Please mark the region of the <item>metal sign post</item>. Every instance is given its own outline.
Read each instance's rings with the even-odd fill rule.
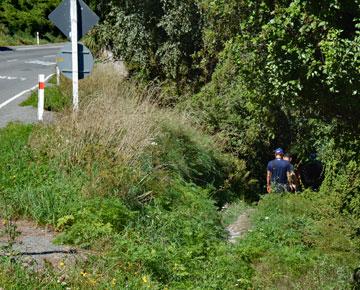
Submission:
[[[79,108],[79,97],[78,93],[79,75],[79,61],[80,63],[80,78],[82,78],[90,73],[92,71],[84,71],[84,51],[81,45],[81,56],[79,60],[78,42],[92,27],[98,23],[99,18],[86,4],[83,0],[63,0],[57,8],[49,14],[49,18],[52,22],[55,25],[62,31],[67,38],[71,39],[71,68],[72,70],[71,75],[73,83],[73,108],[76,113]],[[61,57],[58,62],[59,68],[66,68],[66,71],[61,71],[68,75],[69,72],[66,65],[60,65],[61,61]],[[88,56],[86,66],[92,68],[92,63],[90,65]],[[92,61],[92,55],[90,60]]]
[[[72,53],[72,66],[73,96],[73,109],[76,113],[77,112],[79,108],[78,99],[79,101],[78,90],[78,81],[79,83],[78,76],[78,41],[77,43],[78,38],[77,7],[77,0],[71,0],[70,10],[71,20],[71,31]]]

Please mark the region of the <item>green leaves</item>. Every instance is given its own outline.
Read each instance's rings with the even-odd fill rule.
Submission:
[[[273,6],[264,1],[241,1],[225,4],[221,1],[204,1],[201,6],[205,19],[203,33],[204,48],[200,54],[202,68],[207,67],[208,62],[216,61],[216,69],[211,76],[211,80],[191,101],[193,107],[210,132],[217,135],[229,150],[247,161],[253,172],[260,180],[264,180],[263,171],[274,147],[281,144],[301,157],[326,146],[328,139],[332,136],[338,141],[351,139],[352,134],[360,131],[355,120],[359,109],[358,90],[360,86],[359,37],[354,11],[358,11],[359,7],[334,1],[315,3],[295,0],[279,2]],[[237,22],[232,23],[231,15],[224,12],[231,5],[233,13],[238,9]],[[224,33],[228,27],[232,27],[232,32]]]
[[[104,44],[112,49],[116,57],[124,59],[129,66],[130,70],[137,72],[146,79],[158,78],[162,80],[167,79],[175,82],[178,84],[183,80],[191,77],[192,71],[192,54],[199,49],[200,41],[200,35],[201,21],[197,7],[194,1],[162,0],[142,2],[133,2],[131,5],[126,2],[121,2],[114,6],[100,30],[101,37]]]
[[[54,31],[52,26],[50,22],[47,18],[48,14],[60,3],[60,0],[38,0],[34,1],[24,0],[2,0],[0,7],[0,22],[7,27],[12,34],[20,32],[25,32],[29,34],[34,35],[35,32],[39,32],[43,34]]]

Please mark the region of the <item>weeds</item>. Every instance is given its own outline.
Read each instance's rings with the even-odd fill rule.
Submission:
[[[23,32],[19,32],[13,35],[10,35],[8,29],[4,26],[0,24],[1,25],[0,30],[0,46],[6,46],[27,45],[36,45],[37,43],[37,38],[28,34]],[[43,44],[59,42],[63,42],[65,40],[61,37],[55,37],[49,34],[44,35],[46,36],[40,38],[40,44]]]
[[[239,247],[251,247],[260,249],[258,258],[254,260],[256,274],[253,279],[255,287],[263,289],[285,288],[292,289],[331,289],[335,288],[346,289],[350,284],[351,272],[355,269],[360,258],[358,251],[358,246],[351,236],[351,226],[333,209],[334,220],[323,219],[326,218],[317,206],[328,198],[313,192],[309,192],[302,195],[278,195],[268,196],[261,201],[256,214],[254,231],[248,234],[248,237],[240,242]],[[307,197],[312,194],[312,201]],[[327,208],[332,209],[328,204]]]
[[[3,218],[3,229],[0,233],[0,237],[5,237],[6,239],[5,243],[0,247],[5,254],[11,256],[15,253],[14,252],[13,246],[15,245],[16,239],[21,233],[17,230],[17,226],[15,222],[13,221],[11,217],[7,218]]]
[[[45,87],[45,90],[44,109],[48,111],[59,112],[65,109],[70,107],[70,97],[62,93],[61,89],[56,86]],[[37,91],[33,91],[28,99],[21,103],[20,105],[23,106],[30,106],[37,107],[38,105],[38,93]]]
[[[142,88],[131,82],[125,81],[110,71],[101,68],[90,78],[81,83],[81,112],[75,118],[70,110],[62,111],[54,124],[31,126],[12,124],[0,131],[0,190],[7,198],[7,204],[0,203],[1,212],[7,209],[9,216],[27,216],[40,223],[51,224],[61,232],[56,240],[93,250],[87,260],[67,269],[67,265],[62,265],[64,272],[61,277],[51,270],[28,278],[30,288],[118,289],[204,289],[297,288],[304,289],[345,288],[351,285],[347,278],[358,265],[359,256],[357,251],[359,244],[352,231],[354,221],[338,214],[331,206],[324,194],[308,192],[300,195],[267,196],[260,201],[253,221],[254,226],[244,239],[232,246],[227,243],[224,225],[229,223],[248,206],[244,202],[230,206],[230,210],[221,212],[217,209],[225,203],[246,195],[248,189],[251,185],[245,163],[221,152],[217,144],[193,125],[187,117],[175,111],[158,107],[154,102],[159,93],[157,88]],[[0,285],[24,289],[23,279],[28,279],[27,272],[16,265],[9,267],[6,259],[0,263]],[[65,80],[62,91],[66,94],[69,85]]]

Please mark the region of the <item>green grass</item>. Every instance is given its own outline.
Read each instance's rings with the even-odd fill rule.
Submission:
[[[228,245],[222,224],[228,224],[249,206],[242,202],[235,203],[220,215],[209,196],[209,190],[187,182],[175,175],[158,171],[143,189],[147,192],[151,189],[157,192],[150,201],[137,205],[132,198],[121,198],[115,195],[90,195],[86,193],[90,182],[86,166],[63,167],[44,152],[35,151],[29,146],[40,131],[49,129],[11,123],[7,128],[0,130],[1,212],[13,216],[30,218],[40,223],[52,224],[62,232],[57,241],[94,249],[88,261],[65,269],[67,287],[78,289],[123,289],[127,284],[129,289],[276,289],[284,287],[291,289],[350,289],[350,277],[353,270],[360,265],[359,240],[354,236],[352,221],[333,210],[326,200],[327,196],[312,192],[296,195],[277,195],[265,196],[259,203],[254,214],[252,231],[235,245]],[[30,276],[20,265],[14,264],[10,267],[8,261],[2,260],[0,268],[0,281],[3,286],[9,285],[11,289],[22,289],[24,283],[34,288],[48,287],[55,289],[63,287],[57,282],[59,275],[50,268],[44,273]],[[139,190],[136,179],[129,179],[130,193]]]
[[[329,196],[312,192],[308,192],[301,195],[277,195],[267,196],[260,202],[253,220],[255,225],[252,232],[244,240],[239,243],[238,247],[257,249],[258,257],[252,261],[256,273],[253,278],[254,287],[261,289],[276,289],[284,287],[290,289],[350,289],[350,277],[355,268],[359,266],[360,257],[359,248],[359,239],[355,237],[351,219],[342,216],[331,208],[331,204],[327,202]]]
[[[227,243],[225,227],[251,206],[242,201],[233,202],[226,211],[219,211],[218,205],[247,195],[246,166],[240,161],[220,152],[211,139],[185,122],[179,122],[173,114],[148,104],[136,110],[126,102],[115,102],[122,97],[129,101],[139,93],[142,97],[144,92],[136,88],[135,93],[125,94],[133,89],[131,84],[113,83],[116,89],[109,88],[107,79],[96,82],[89,78],[82,84],[89,94],[82,92],[84,109],[87,99],[90,103],[73,124],[72,116],[52,125],[31,125],[11,124],[0,130],[0,212],[2,217],[30,218],[40,224],[50,224],[60,232],[56,242],[71,244],[91,251],[87,260],[74,266],[65,265],[60,274],[50,267],[40,274],[31,274],[16,263],[11,264],[7,259],[0,260],[0,285],[12,289],[42,289],[53,289],[69,287],[73,289],[325,289],[351,289],[351,272],[360,264],[360,244],[356,229],[358,225],[351,217],[340,214],[334,207],[331,189],[325,193],[306,192],[302,194],[268,195],[261,199],[252,218],[253,226],[250,232],[235,245]],[[111,89],[107,114],[97,114],[98,101],[104,100],[100,88]],[[147,147],[137,140],[141,127],[148,126],[150,122],[159,127],[154,136],[142,131]],[[62,111],[63,105],[56,106],[58,96],[51,100],[52,107]],[[117,110],[122,104],[127,104],[131,114]],[[137,123],[140,117],[152,109],[155,113]],[[165,117],[153,122],[152,115]],[[65,277],[65,284],[57,282],[60,276]],[[133,150],[134,144],[141,144],[141,149]],[[133,154],[137,158],[129,159],[125,154]],[[130,117],[133,123],[126,123],[125,119]],[[116,121],[119,128],[112,130]],[[101,128],[97,122],[102,117]],[[36,102],[33,97],[29,104]]]
[[[58,241],[69,243],[99,251],[87,264],[70,269],[68,285],[84,289],[105,289],[116,279],[118,287],[123,288],[127,285],[132,289],[163,289],[167,287],[174,289],[183,289],[191,287],[195,289],[213,289],[235,285],[239,277],[248,284],[252,268],[244,261],[237,261],[239,257],[229,250],[224,240],[225,234],[221,224],[221,219],[213,200],[209,198],[210,189],[200,187],[183,179],[179,175],[164,171],[154,172],[152,177],[145,182],[142,190],[139,182],[144,176],[128,179],[131,194],[127,198],[99,193],[95,196],[87,193],[89,181],[88,167],[74,166],[70,169],[61,167],[59,163],[42,152],[32,150],[29,144],[35,141],[37,130],[48,129],[17,124],[10,124],[7,128],[0,130],[0,153],[0,169],[3,173],[0,180],[1,186],[1,212],[14,217],[28,217],[40,223],[50,223],[64,232],[58,237]],[[19,266],[7,276],[3,276],[4,285],[9,285],[10,281],[20,289],[27,274]],[[138,202],[137,195],[150,190],[155,191],[152,200]],[[31,280],[35,288],[44,284],[44,277],[36,276]],[[57,276],[52,274],[46,278],[51,285],[56,285]],[[85,279],[79,274],[83,271],[91,274]],[[216,277],[212,276],[214,272],[218,273]],[[108,269],[102,268],[105,263]]]
[[[19,216],[28,217],[40,223],[54,224],[57,220],[57,216],[66,214],[70,208],[79,203],[79,197],[78,192],[81,187],[81,181],[76,170],[71,176],[58,171],[55,164],[49,160],[43,162],[37,158],[27,145],[33,127],[29,125],[10,124],[4,129],[0,131],[1,146],[0,169],[2,173],[0,177],[1,212],[9,212],[14,216]]]
[[[51,111],[58,112],[65,109],[66,108],[70,107],[71,103],[70,97],[66,95],[61,91],[59,87],[55,86],[50,86],[45,88],[45,95],[44,106],[45,110]],[[33,91],[28,99],[21,103],[20,105],[23,106],[30,106],[37,107],[38,105],[38,93],[37,91]]]
[[[28,45],[36,45],[37,41],[36,37],[23,33],[19,33],[14,35],[2,34],[0,32],[0,46],[7,46]],[[40,38],[40,44],[46,44],[51,43],[62,42],[65,40],[61,37],[54,37],[49,35],[48,34],[46,38]]]

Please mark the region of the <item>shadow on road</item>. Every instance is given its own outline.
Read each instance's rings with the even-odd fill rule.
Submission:
[[[0,45],[0,52],[3,51],[12,51],[14,50],[8,47],[1,47]]]

